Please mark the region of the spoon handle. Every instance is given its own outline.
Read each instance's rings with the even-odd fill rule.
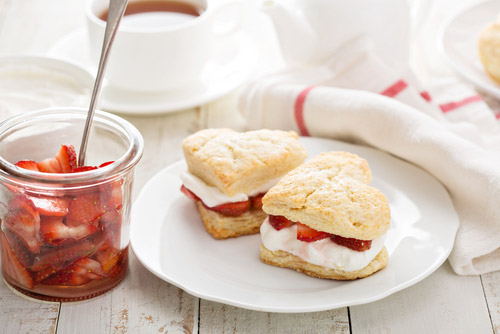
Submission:
[[[127,6],[128,0],[110,0],[108,13],[104,37],[103,44],[96,77],[90,103],[80,148],[77,166],[83,166],[85,162],[85,157],[89,134],[101,87],[104,74],[106,67],[110,49],[114,40],[119,24]]]

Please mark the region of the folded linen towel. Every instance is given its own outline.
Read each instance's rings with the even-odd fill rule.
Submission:
[[[243,90],[239,105],[250,129],[265,128],[294,130],[305,136],[327,137],[369,145],[390,153],[423,168],[435,177],[447,188],[459,217],[460,225],[453,250],[448,260],[457,274],[482,274],[500,269],[500,207],[497,203],[500,193],[500,131],[497,120],[478,94],[466,89],[423,91],[409,71],[403,76],[394,72],[373,54],[365,40],[357,39],[347,45],[324,66],[310,69],[290,69],[268,75],[257,79]]]

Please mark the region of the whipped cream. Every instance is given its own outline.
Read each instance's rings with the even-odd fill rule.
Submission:
[[[372,240],[372,244],[370,249],[363,252],[355,251],[346,247],[339,245],[327,238],[312,242],[307,242],[301,241],[296,239],[297,229],[297,224],[277,231],[269,222],[267,217],[261,226],[260,231],[263,244],[266,248],[272,251],[281,250],[293,254],[310,263],[333,269],[346,271],[346,272],[359,270],[367,266],[377,255],[382,250],[386,235]]]
[[[200,179],[187,171],[181,173],[180,177],[184,186],[187,188],[202,200],[204,204],[211,208],[221,204],[239,202],[248,200],[252,196],[267,192],[273,186],[279,182],[279,178],[274,179],[254,189],[247,194],[242,193],[238,193],[233,196],[228,196],[215,187],[209,186]]]

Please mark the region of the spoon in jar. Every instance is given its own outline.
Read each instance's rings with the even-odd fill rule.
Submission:
[[[79,153],[77,165],[79,166],[83,166],[85,162],[85,157],[89,134],[99,95],[110,50],[123,15],[127,6],[128,0],[110,0],[103,43],[96,77],[90,103],[84,130]]]

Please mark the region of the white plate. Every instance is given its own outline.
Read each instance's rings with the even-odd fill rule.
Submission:
[[[108,111],[125,114],[160,114],[177,111],[194,107],[204,104],[223,96],[240,86],[248,77],[254,68],[258,57],[257,49],[252,39],[243,33],[236,33],[218,40],[214,48],[214,55],[201,74],[198,81],[186,87],[166,92],[145,93],[125,90],[111,86],[104,82],[98,108]],[[95,62],[91,61],[89,51],[87,29],[79,29],[65,36],[55,43],[49,51],[49,55],[76,63],[86,68],[92,73],[96,74]]]
[[[480,32],[489,24],[494,22],[500,10],[500,1],[496,0],[489,0],[483,2],[477,3],[472,6],[465,9],[454,15],[444,23],[439,35],[439,47],[445,58],[452,68],[465,79],[469,81],[482,90],[500,99],[500,85],[493,81],[486,73],[478,55],[477,46]]]
[[[311,157],[325,151],[344,150],[356,153],[368,160],[372,169],[373,177],[372,185],[381,190],[387,197],[392,211],[392,225],[385,242],[389,253],[389,261],[386,268],[370,277],[353,281],[337,281],[313,278],[289,269],[278,268],[261,263],[259,259],[260,235],[255,235],[220,241],[214,239],[205,231],[193,201],[187,199],[179,190],[181,183],[178,175],[186,168],[184,160],[173,164],[156,174],[145,186],[133,206],[131,228],[131,245],[140,262],[155,275],[197,297],[253,310],[276,312],[313,312],[375,301],[416,283],[428,276],[446,260],[452,248],[458,225],[458,219],[447,192],[439,182],[420,169],[380,151],[332,140],[313,138],[301,138]]]

